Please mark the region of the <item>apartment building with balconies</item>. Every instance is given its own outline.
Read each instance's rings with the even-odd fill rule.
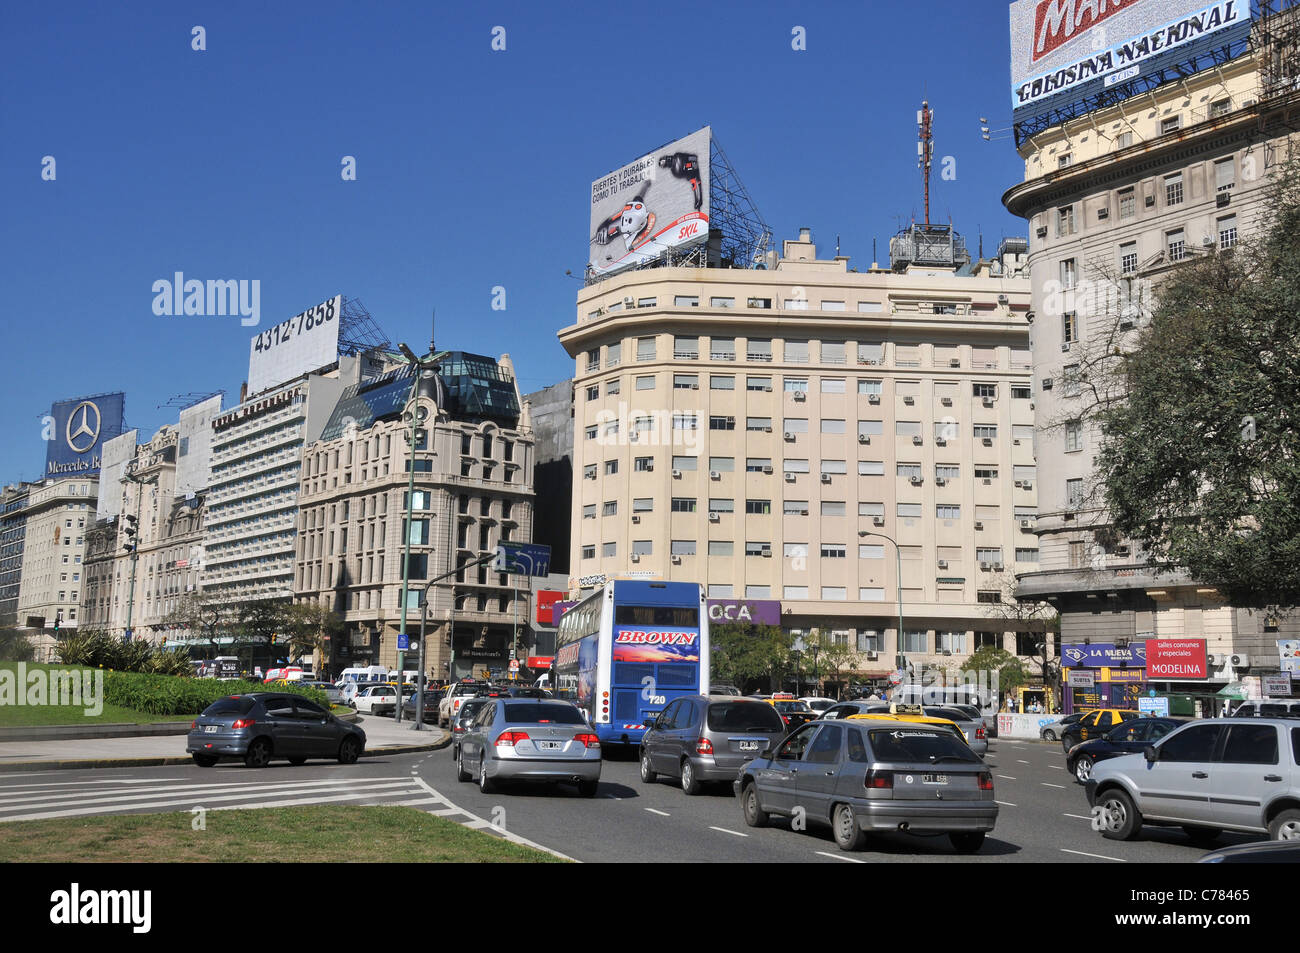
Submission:
[[[53,661],[56,619],[60,630],[74,630],[81,624],[78,615],[87,529],[94,521],[98,484],[97,476],[45,480],[31,486],[28,496],[16,619],[20,628],[25,629],[37,651],[38,661]]]

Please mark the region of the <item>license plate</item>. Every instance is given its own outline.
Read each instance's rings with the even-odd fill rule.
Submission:
[[[949,783],[949,776],[945,774],[924,774],[921,781],[925,784],[945,785]]]
[[[563,746],[563,742],[559,741],[547,741],[543,740],[536,743],[541,750],[560,750]]]
[[[205,733],[216,733],[220,730],[220,726],[216,725],[207,725],[202,727]]]
[[[759,743],[755,741],[740,741],[738,744],[738,749],[742,751],[757,751],[759,748]]]

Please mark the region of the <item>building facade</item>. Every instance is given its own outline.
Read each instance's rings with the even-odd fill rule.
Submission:
[[[346,389],[318,440],[305,446],[302,456],[293,587],[296,601],[318,603],[342,616],[348,631],[330,644],[329,669],[373,663],[395,668],[402,613],[404,553],[409,539],[410,565],[405,628],[413,641],[426,621],[426,675],[441,678],[504,672],[514,648],[521,659],[529,652],[530,580],[492,572],[487,566],[470,567],[440,582],[431,581],[494,551],[500,541],[530,541],[533,527],[534,440],[509,359],[452,352],[441,357],[438,375],[418,396],[419,427],[413,452],[409,445],[412,379],[408,365],[394,367],[377,379]],[[409,530],[405,519],[413,465],[415,486]],[[415,655],[406,653],[404,668],[417,669]]]
[[[0,626],[12,627],[18,625],[18,605],[26,528],[26,511],[32,486],[29,482],[4,487],[0,495]]]
[[[1155,573],[1138,546],[1114,533],[1108,524],[1094,470],[1101,435],[1087,417],[1090,370],[1135,341],[1161,280],[1186,263],[1210,254],[1226,254],[1261,225],[1270,178],[1291,153],[1291,132],[1300,113],[1300,94],[1293,91],[1295,50],[1276,47],[1285,30],[1259,42],[1254,52],[1039,133],[1020,145],[1026,179],[1006,192],[1003,204],[1029,222],[1036,441],[1039,479],[1039,565],[1018,567],[1021,597],[1052,602],[1060,612],[1063,643],[1118,643],[1156,638],[1204,638],[1210,658],[1210,684],[1221,684],[1258,669],[1278,669],[1278,639],[1300,636],[1300,621],[1286,622],[1224,603],[1215,591],[1180,573]],[[1145,675],[1130,670],[1124,677],[1145,689]]]
[[[982,645],[1027,648],[997,609],[1012,572],[1035,566],[1037,497],[1028,325],[1029,284],[1012,272],[1021,243],[1008,243],[1005,260],[953,267],[912,264],[902,272],[849,270],[847,258],[820,259],[806,229],[767,270],[664,268],[625,272],[581,291],[576,322],[558,334],[576,364],[571,570],[576,590],[628,573],[703,583],[710,599],[778,601],[786,628],[826,627],[861,652],[860,676],[884,677],[902,649],[911,665],[954,666]]]
[[[17,613],[19,627],[29,630],[39,661],[53,660],[56,620],[59,630],[78,628],[86,532],[93,523],[98,486],[97,476],[47,480],[33,485],[29,493]]]

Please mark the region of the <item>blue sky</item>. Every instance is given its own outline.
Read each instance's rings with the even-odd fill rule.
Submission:
[[[394,341],[427,344],[430,309],[438,308],[438,346],[513,356],[525,392],[569,377],[573,370],[554,333],[575,318],[574,300],[587,249],[590,181],[669,140],[710,124],[779,242],[809,225],[823,254],[832,254],[837,234],[852,265],[869,266],[875,237],[884,261],[888,237],[922,209],[914,115],[924,94],[936,111],[936,160],[955,158],[956,179],[932,184],[934,218],[953,221],[974,249],[981,230],[989,253],[1001,236],[1026,233],[998,201],[1023,168],[1009,141],[982,142],[978,118],[1009,126],[1008,20],[1005,2],[644,4],[250,3],[35,3],[10,0],[0,12],[0,251],[4,277],[5,374],[0,379],[0,481],[37,477],[45,461],[40,419],[54,400],[121,389],[127,393],[127,422],[146,438],[177,413],[157,406],[182,393],[225,390],[232,404],[245,377],[251,335],[336,293],[359,298]],[[152,284],[179,271],[192,278],[260,280],[262,323],[248,329],[235,317],[155,317]],[[357,158],[356,182],[339,176],[344,155]],[[206,28],[206,52],[190,49],[193,26]],[[491,51],[492,28],[505,26],[506,51]],[[793,27],[806,28],[807,50],[791,50]],[[56,160],[56,180],[41,180],[44,156]],[[491,309],[495,286],[506,288],[506,310]]]

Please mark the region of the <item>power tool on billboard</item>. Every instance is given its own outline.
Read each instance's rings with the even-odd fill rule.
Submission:
[[[702,186],[699,163],[697,154],[680,152],[660,157],[658,161],[659,168],[668,168],[674,177],[689,180],[692,187],[695,211],[701,210],[703,201]]]
[[[598,228],[593,240],[597,245],[606,245],[619,235],[623,237],[627,250],[630,251],[649,237],[652,232],[655,220],[655,214],[649,211],[644,200],[653,180],[647,179],[635,195],[620,209],[607,218]]]

